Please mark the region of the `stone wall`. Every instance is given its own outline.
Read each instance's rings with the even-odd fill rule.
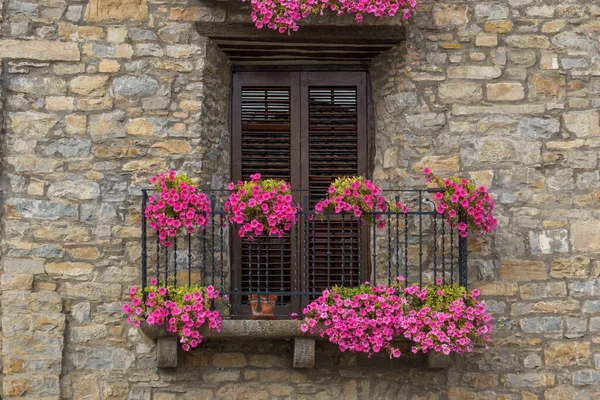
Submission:
[[[408,24],[408,42],[374,60],[370,69],[377,122],[374,178],[385,187],[421,185],[423,165],[443,174],[462,172],[491,187],[497,198],[500,229],[491,239],[471,240],[470,281],[481,288],[495,317],[495,342],[490,350],[455,359],[449,370],[433,371],[342,355],[323,345],[318,349],[316,370],[292,370],[288,342],[229,343],[212,342],[188,355],[177,371],[155,371],[154,343],[124,324],[119,308],[129,286],[139,283],[140,190],[155,171],[172,167],[202,178],[204,187],[220,188],[229,178],[228,98],[230,77],[226,58],[214,44],[196,34],[194,22],[236,20],[247,11],[226,12],[232,2],[118,0],[54,0],[40,1],[12,0],[3,2],[1,50],[4,117],[2,175],[2,324],[3,398],[144,399],[240,399],[244,398],[343,399],[543,399],[595,398],[600,396],[600,300],[600,175],[597,168],[600,143],[600,6],[585,0],[559,2],[554,0],[424,1],[416,19]]]

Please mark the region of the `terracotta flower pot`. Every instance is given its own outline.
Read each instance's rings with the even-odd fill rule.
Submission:
[[[251,319],[256,320],[273,320],[277,318],[273,315],[275,310],[275,306],[277,301],[278,295],[260,295],[260,310],[259,307],[259,300],[258,295],[250,295],[249,300],[252,313]]]

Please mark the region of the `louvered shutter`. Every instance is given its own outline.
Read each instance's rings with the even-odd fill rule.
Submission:
[[[292,183],[293,189],[308,189],[311,210],[315,201],[324,197],[331,182],[339,176],[365,174],[367,169],[367,147],[366,74],[361,72],[239,72],[234,74],[232,114],[233,145],[232,174],[234,180],[248,179],[251,174],[259,172],[266,178],[284,179]],[[238,289],[245,293],[261,290],[280,291],[298,290],[315,292],[337,284],[356,284],[367,266],[360,262],[369,246],[364,240],[367,231],[348,217],[333,216],[327,220],[298,224],[298,232],[304,232],[293,242],[289,234],[282,240],[261,238],[261,255],[258,254],[258,245],[239,240],[233,232],[234,248],[239,251],[238,268],[232,272],[232,289]],[[302,201],[305,194],[295,193],[296,201]],[[269,244],[268,259],[269,269],[264,268],[267,264],[266,240]],[[305,269],[295,276],[295,265]],[[247,296],[242,296],[242,303],[247,302]]]
[[[310,191],[311,208],[317,201],[325,196],[332,181],[341,176],[365,175],[367,168],[367,122],[365,73],[361,72],[305,74],[302,79],[303,91],[303,105],[308,105],[302,116],[302,133],[309,139],[303,160],[307,165],[308,174],[304,181]],[[317,292],[337,284],[356,284],[365,277],[364,271],[367,267],[367,229],[354,220],[349,215],[344,217],[332,215],[310,225],[311,238],[308,246],[316,261],[310,266],[308,287]]]
[[[292,130],[297,129],[292,122],[293,93],[298,89],[292,88],[289,74],[244,73],[234,75],[232,122],[233,126],[233,166],[232,175],[235,180],[248,180],[250,175],[259,172],[265,178],[282,179],[292,183],[292,149],[293,137]],[[241,306],[248,303],[248,293],[260,291],[281,291],[288,292],[292,290],[291,270],[292,266],[291,253],[291,243],[289,235],[281,239],[260,238],[252,242],[238,239],[237,232],[233,232],[233,246],[240,258],[234,263],[238,268],[232,272],[232,289],[237,289],[244,293],[234,306],[239,307],[235,313],[250,313]],[[279,305],[290,299],[279,298]]]

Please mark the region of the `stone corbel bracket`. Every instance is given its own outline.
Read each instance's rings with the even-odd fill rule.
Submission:
[[[287,320],[268,321],[264,320],[223,320],[221,332],[213,331],[206,326],[202,328],[201,334],[206,339],[214,338],[219,339],[294,339],[293,368],[313,368],[315,363],[315,340],[325,340],[316,333],[311,335],[300,330],[301,321]],[[162,368],[177,368],[179,343],[176,334],[170,333],[163,327],[151,326],[143,323],[141,329],[148,337],[157,340],[157,367]],[[427,356],[426,368],[448,368],[450,357],[430,352]]]

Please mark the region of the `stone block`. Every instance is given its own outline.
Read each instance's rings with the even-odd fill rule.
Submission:
[[[600,251],[600,220],[586,220],[582,219],[571,224],[571,244],[573,247],[573,251],[580,252],[590,252],[592,253]]]
[[[84,75],[73,78],[70,82],[70,87],[72,93],[84,96],[103,96],[106,90],[106,85],[108,80],[108,76],[104,75]]]
[[[0,278],[0,287],[2,291],[11,290],[31,290],[33,283],[33,274],[12,274],[4,273]]]
[[[562,331],[563,326],[563,322],[561,318],[557,317],[542,317],[522,318],[520,321],[520,326],[523,332],[528,333],[544,334],[547,333],[557,333]]]
[[[87,21],[93,22],[110,21],[123,21],[127,20],[140,21],[148,18],[148,8],[146,0],[90,0],[87,5],[84,18]]]
[[[464,79],[485,80],[489,80],[500,77],[503,71],[498,67],[494,66],[459,66],[455,67],[448,67],[448,79]]]
[[[524,88],[521,83],[511,82],[505,82],[503,83],[495,83],[486,85],[487,92],[487,96],[488,100],[493,101],[515,101],[523,99],[525,96]]]
[[[548,276],[545,264],[543,261],[533,261],[510,259],[501,260],[500,275],[503,280],[510,281],[518,281],[546,280]]]
[[[452,27],[466,25],[468,21],[468,8],[466,5],[454,4],[439,4],[434,6],[432,15],[434,24],[439,27]]]
[[[449,82],[445,83],[441,83],[438,89],[438,94],[441,101],[446,103],[463,102],[471,102],[481,100],[483,91],[480,84],[469,82]]]
[[[577,137],[584,138],[596,136],[600,136],[600,113],[595,110],[588,110],[586,111],[569,111],[563,113],[563,122],[566,129]]]
[[[248,363],[246,358],[244,354],[240,352],[233,353],[219,353],[215,355],[212,361],[214,367],[219,368],[241,368],[246,367]]]
[[[589,366],[591,363],[591,351],[589,343],[581,342],[570,342],[566,343],[560,342],[553,342],[544,351],[544,356],[546,365],[556,367],[581,366]]]
[[[555,374],[548,372],[531,372],[527,373],[522,373],[508,374],[503,377],[503,380],[508,387],[513,388],[532,388],[552,386],[555,384]]]
[[[116,95],[125,97],[150,96],[156,93],[158,89],[158,82],[154,79],[148,76],[123,76],[116,78],[113,82],[113,89]]]
[[[551,264],[550,276],[554,278],[585,278],[589,276],[590,272],[591,261],[589,257],[583,256],[577,256],[570,258],[564,258],[554,259]]]
[[[567,286],[565,282],[548,282],[546,283],[533,283],[525,284],[520,287],[520,295],[523,300],[534,300],[547,298],[562,297],[566,297],[567,293]]]
[[[80,52],[77,43],[68,43],[56,41],[36,40],[19,40],[5,39],[0,41],[0,58],[7,59],[29,59],[43,61],[80,61]]]
[[[512,35],[505,38],[507,46],[522,49],[548,49],[550,46],[550,42],[546,36],[540,35]]]
[[[569,252],[568,235],[568,231],[564,229],[559,230],[541,231],[537,232],[532,230],[529,235],[531,250],[532,254],[542,254],[565,253]]]
[[[294,340],[294,349],[293,364],[294,368],[310,368],[314,367],[315,357],[315,338],[297,337]]]

